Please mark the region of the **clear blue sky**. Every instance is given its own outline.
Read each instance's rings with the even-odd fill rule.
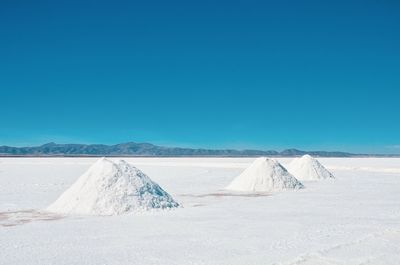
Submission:
[[[221,148],[229,147],[236,148],[282,149],[287,148],[338,150],[358,152],[400,153],[400,2],[395,0],[371,1],[284,1],[64,1],[33,1],[2,0],[0,6],[0,145],[34,145],[52,141],[63,143],[114,143],[130,141],[145,141],[163,145]]]

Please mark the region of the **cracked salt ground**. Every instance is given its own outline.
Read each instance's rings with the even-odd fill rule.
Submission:
[[[400,230],[390,230],[390,229],[374,234],[369,234],[362,238],[352,241],[335,245],[324,249],[321,249],[312,253],[304,254],[294,260],[286,265],[329,264],[352,264],[356,265],[377,264],[398,264],[400,257],[399,250],[400,252]]]
[[[246,168],[252,163],[253,159],[222,158],[170,158],[166,159],[128,158],[127,162],[134,165],[147,174],[184,207],[169,211],[160,211],[112,216],[76,216],[46,221],[32,218],[36,213],[11,214],[0,223],[30,219],[32,221],[10,226],[0,226],[0,263],[17,265],[36,264],[44,265],[57,264],[63,265],[102,264],[186,265],[191,264],[224,265],[270,264],[281,265],[364,265],[400,265],[400,204],[400,174],[400,159],[353,158],[349,159],[325,158],[318,160],[335,175],[335,181],[304,182],[305,189],[291,191],[275,192],[268,196],[215,196]],[[0,212],[20,212],[26,209],[43,209],[53,202],[85,172],[96,159],[62,158],[53,159],[7,158],[0,161]],[[282,165],[287,166],[293,159],[277,158]],[[366,167],[373,169],[368,171],[355,169]]]

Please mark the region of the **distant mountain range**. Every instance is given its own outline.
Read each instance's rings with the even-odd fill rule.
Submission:
[[[322,157],[346,157],[369,156],[392,156],[390,155],[379,155],[357,154],[342,152],[314,151],[303,151],[295,149],[287,149],[281,152],[270,150],[245,150],[223,149],[201,149],[157,146],[149,143],[141,143],[130,142],[113,145],[93,144],[64,144],[48,143],[40,146],[32,147],[20,147],[0,146],[0,156],[132,156],[155,157],[183,157],[187,156],[198,157],[244,157],[267,156],[274,156],[289,157],[300,156],[306,154]]]

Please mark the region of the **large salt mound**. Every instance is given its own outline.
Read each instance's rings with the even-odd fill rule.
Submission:
[[[335,177],[317,160],[309,155],[305,155],[300,158],[297,158],[292,161],[289,166],[288,169],[294,176],[300,180],[317,180],[333,178]]]
[[[237,177],[232,181],[230,185],[225,188],[229,190],[247,192],[267,192],[280,191],[290,189],[299,189],[304,187],[302,183],[289,173],[280,163],[275,160],[263,157],[259,157],[252,164]]]
[[[179,206],[168,193],[163,190],[158,184],[154,182],[146,175],[138,169],[122,160],[114,162],[105,158],[102,158],[93,165],[68,189],[52,204],[46,210],[53,212],[67,214],[111,215],[115,215],[133,211],[170,208]]]

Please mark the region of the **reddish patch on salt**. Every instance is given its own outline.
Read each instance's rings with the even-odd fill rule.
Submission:
[[[23,210],[21,211],[16,211],[0,212],[0,226],[6,227],[10,227],[24,224],[36,221],[52,221],[60,219],[64,217],[61,215],[45,212],[43,212],[35,210]]]

